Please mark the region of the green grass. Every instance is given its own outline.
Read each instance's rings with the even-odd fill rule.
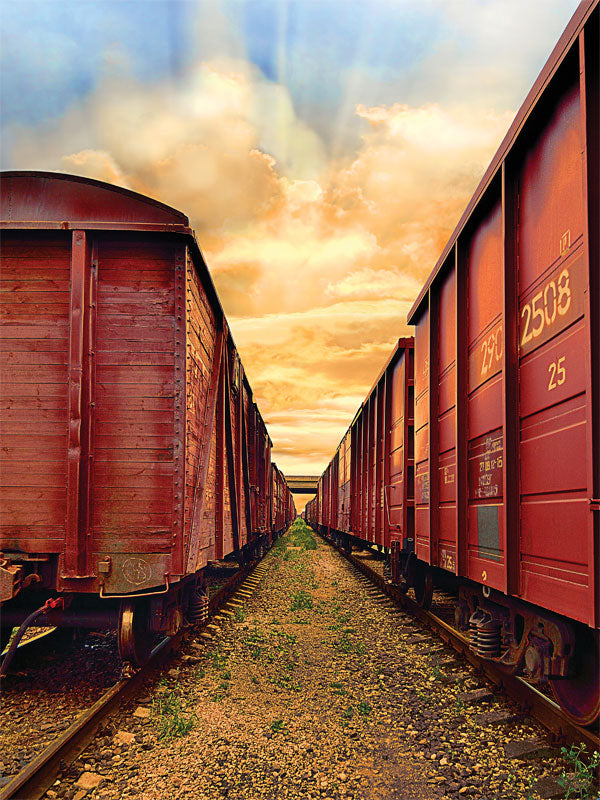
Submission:
[[[363,718],[369,715],[371,711],[371,707],[368,703],[361,701],[357,707],[358,712]]]
[[[305,550],[317,550],[317,542],[312,531],[301,518],[297,518],[294,522],[285,537],[287,544],[294,547],[299,547]]]
[[[270,629],[265,633],[256,627],[241,640],[262,673],[262,677],[266,682],[288,691],[299,691],[301,687],[295,675],[295,671],[298,665],[297,636],[280,629]]]
[[[313,609],[313,598],[309,593],[303,590],[300,590],[292,596],[292,600],[290,608],[291,611],[295,611],[305,609]]]
[[[156,723],[158,730],[159,739],[168,740],[186,735],[192,728],[196,722],[196,718],[194,714],[185,715],[183,712],[181,698],[171,692],[159,696],[152,702],[152,716]]]
[[[560,747],[563,757],[573,771],[573,776],[569,775],[564,771],[559,779],[559,783],[563,789],[566,789],[566,798],[578,798],[582,800],[590,800],[599,796],[593,790],[595,774],[600,766],[600,753],[594,750],[588,758],[585,743],[578,745],[571,745],[570,749]]]

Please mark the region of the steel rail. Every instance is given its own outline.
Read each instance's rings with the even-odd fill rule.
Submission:
[[[39,800],[52,784],[60,770],[61,762],[71,765],[93,738],[101,722],[110,715],[113,710],[132,695],[146,679],[152,671],[164,663],[173,651],[177,649],[188,629],[184,629],[172,637],[163,639],[153,650],[146,664],[130,676],[122,679],[111,687],[88,709],[81,714],[58,738],[53,741],[30,763],[0,790],[0,800]],[[240,568],[209,600],[209,616],[204,625],[223,607],[228,600],[262,562],[258,561]]]
[[[31,647],[38,646],[41,640],[50,640],[55,637],[58,629],[59,628],[53,627],[42,631],[29,638],[23,640],[18,644],[17,653],[19,654],[23,653]],[[4,659],[4,658],[7,653],[9,648],[9,644],[7,644],[0,654],[0,660]]]
[[[326,542],[336,549],[354,566],[374,583],[386,595],[392,599],[405,610],[426,624],[457,652],[464,656],[468,662],[482,672],[488,680],[494,684],[498,692],[505,693],[518,703],[524,713],[534,718],[548,730],[557,744],[565,745],[585,743],[590,750],[600,750],[600,738],[594,730],[578,725],[567,718],[558,704],[522,678],[508,673],[495,663],[479,656],[470,648],[468,638],[438,617],[431,611],[423,609],[416,601],[401,592],[399,588],[387,582],[383,577],[373,570],[361,559],[346,552],[323,536]]]

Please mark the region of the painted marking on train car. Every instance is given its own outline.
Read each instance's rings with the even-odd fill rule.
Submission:
[[[502,335],[503,327],[501,322],[497,329],[491,332],[487,338],[481,343],[480,350],[483,357],[481,368],[480,376],[486,376],[494,364],[501,362],[503,353],[503,339]]]
[[[449,467],[443,466],[444,480],[444,484],[451,484],[455,483],[454,467]]]
[[[520,311],[521,327],[520,344],[521,350],[529,351],[534,347],[533,342],[541,337],[540,344],[555,334],[555,328],[563,328],[577,318],[583,310],[582,287],[580,285],[584,279],[580,272],[580,260],[568,267],[558,267],[553,276],[535,293],[531,299],[524,303]],[[573,293],[574,289],[576,299],[575,303]]]
[[[440,555],[440,566],[445,569],[452,572],[456,572],[456,565],[455,556],[453,552],[442,548]]]
[[[562,356],[555,361],[550,363],[548,367],[548,371],[550,375],[548,386],[548,391],[551,391],[564,383],[566,379],[566,372],[564,364],[566,356]]]
[[[122,572],[123,576],[127,582],[133,585],[139,585],[149,580],[151,576],[151,567],[144,559],[138,558],[129,558],[122,564]]]

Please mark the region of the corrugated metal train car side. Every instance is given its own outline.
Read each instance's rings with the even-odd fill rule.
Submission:
[[[582,3],[531,92],[407,320],[415,326],[416,554],[436,581],[440,570],[472,581],[462,588],[460,622],[466,630],[476,617],[497,629],[497,656],[515,670],[526,668],[531,677],[550,682],[560,702],[573,718],[585,724],[597,718],[600,705],[598,684],[599,572],[599,350],[598,177],[598,3]]]

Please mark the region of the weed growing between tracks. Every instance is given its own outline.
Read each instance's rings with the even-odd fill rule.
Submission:
[[[152,715],[158,730],[158,739],[163,740],[169,740],[186,735],[193,727],[197,720],[196,716],[193,712],[186,715],[181,696],[174,691],[168,691],[168,684],[162,679],[158,685],[159,691],[158,696],[152,700]]]
[[[600,753],[595,751],[587,758],[586,745],[582,743],[578,745],[572,745],[569,749],[562,747],[561,752],[565,760],[574,772],[571,776],[564,771],[559,779],[559,783],[566,791],[566,798],[580,798],[580,800],[590,800],[598,796],[597,792],[593,791],[595,775],[600,765]]]

